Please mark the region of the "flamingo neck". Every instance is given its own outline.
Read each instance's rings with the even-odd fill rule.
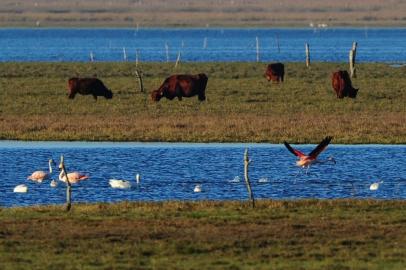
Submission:
[[[59,180],[65,182],[66,182],[67,176],[64,172],[62,169],[59,175]]]

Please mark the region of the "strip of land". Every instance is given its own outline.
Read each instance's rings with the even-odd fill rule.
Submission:
[[[309,70],[301,63],[286,63],[285,83],[279,84],[267,82],[263,75],[266,63],[182,63],[175,69],[173,63],[142,63],[137,68],[134,63],[0,63],[0,140],[67,140],[116,141],[219,142],[263,142],[280,143],[286,140],[296,143],[317,143],[327,135],[334,137],[333,143],[361,143],[406,144],[406,86],[405,67],[396,68],[383,64],[357,64],[357,78],[353,79],[353,85],[360,90],[356,99],[337,99],[331,85],[331,73],[338,68],[346,69],[348,65],[333,63],[313,63]],[[195,98],[185,98],[181,101],[163,99],[158,103],[152,102],[149,93],[158,87],[167,76],[174,73],[198,73],[205,72],[209,77],[206,102],[200,102]],[[77,76],[92,76],[96,75],[115,93],[112,100],[100,98],[95,102],[92,96],[77,96],[73,101],[67,98],[67,78]],[[145,92],[141,92],[135,74],[136,69],[142,69]]]
[[[258,201],[254,210],[245,202],[199,202],[123,203],[115,204],[73,205],[71,212],[66,213],[63,206],[53,206],[0,209],[0,269],[11,269],[285,269],[406,269],[406,221],[405,217],[406,203],[402,201],[337,200],[325,201],[312,200],[308,201]]]
[[[1,0],[0,5],[0,26],[5,27],[121,27],[217,27],[221,26],[230,27],[279,27],[284,26],[309,27],[312,23],[313,27],[323,26],[359,26],[363,27],[376,26],[406,26],[406,2],[401,0],[382,1],[378,0],[357,0],[347,1],[325,0],[308,0],[304,1],[290,0],[277,1],[261,0],[210,0],[206,1],[188,0],[114,0],[94,0],[78,1],[60,0],[56,1],[42,0]]]

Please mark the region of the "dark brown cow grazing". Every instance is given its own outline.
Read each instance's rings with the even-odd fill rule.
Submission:
[[[205,91],[208,79],[208,77],[203,73],[196,75],[188,75],[184,74],[180,75],[173,75],[165,79],[162,85],[156,90],[152,91],[151,95],[152,101],[159,101],[163,96],[170,100],[174,99],[176,97],[180,100],[182,100],[182,97],[190,97],[198,95],[198,101],[202,101],[206,100]]]
[[[337,71],[332,73],[332,86],[335,92],[336,92],[337,98],[341,98],[341,99],[347,96],[351,98],[356,98],[358,90],[360,89],[357,89],[353,88],[350,77],[347,71],[343,70],[339,70]]]
[[[111,99],[113,95],[113,93],[104,85],[102,81],[96,78],[70,78],[68,81],[68,98],[73,99],[77,93],[81,94],[82,95],[93,95],[94,99],[97,100],[97,96],[103,96],[107,99]]]
[[[268,65],[266,70],[265,75],[268,81],[281,82],[285,81],[284,80],[284,64],[280,63],[273,63]]]

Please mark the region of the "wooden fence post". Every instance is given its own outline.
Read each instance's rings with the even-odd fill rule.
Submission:
[[[257,36],[256,39],[256,62],[259,62],[259,40]]]
[[[308,67],[309,69],[310,65],[310,53],[309,44],[307,43],[305,43],[305,47],[306,59],[306,67]]]
[[[279,38],[278,34],[276,34],[276,41],[278,52],[279,53],[280,53],[280,49]]]
[[[181,53],[179,50],[178,54],[177,59],[175,63],[175,67],[174,65],[175,69],[176,69],[180,61]]]
[[[356,78],[355,58],[356,56],[357,42],[353,42],[352,48],[349,53],[349,57],[350,73],[351,78]]]
[[[248,149],[246,149],[244,155],[244,175],[247,188],[248,192],[249,198],[251,201],[252,206],[254,209],[255,205],[255,201],[254,196],[252,191],[250,182],[248,172],[248,167],[251,162],[251,160],[249,160],[248,153]]]
[[[124,62],[127,62],[127,55],[125,47],[123,47],[123,56]]]
[[[94,56],[92,50],[90,53],[90,61],[93,62],[94,62]]]
[[[66,182],[66,211],[70,211],[71,207],[71,206],[72,186],[67,175],[66,168],[64,162],[64,158],[62,154],[61,156],[61,160],[59,166],[59,167],[62,171],[62,177],[65,177]]]
[[[135,54],[136,60],[135,58],[136,67],[138,67],[139,61],[139,53],[138,49],[136,49]]]
[[[144,90],[144,89],[142,77],[142,71],[141,71],[137,69],[135,72],[136,76],[137,80],[138,78],[140,92],[142,92],[143,94]]]
[[[169,62],[169,48],[168,43],[165,43],[166,58],[166,62]]]

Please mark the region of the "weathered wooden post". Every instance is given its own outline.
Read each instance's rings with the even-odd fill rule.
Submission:
[[[66,168],[64,162],[64,158],[62,154],[61,156],[61,160],[59,166],[59,167],[62,171],[62,177],[65,178],[66,188],[66,211],[70,211],[71,207],[71,202],[72,188],[71,184],[67,175]]]
[[[280,49],[279,38],[278,34],[276,34],[276,41],[278,53],[280,53]]]
[[[165,43],[166,58],[166,62],[169,62],[169,48],[168,43]]]
[[[176,69],[180,61],[181,53],[179,50],[178,54],[175,64],[174,68],[175,66],[175,70]]]
[[[206,49],[207,47],[207,37],[205,37],[203,41],[203,49]]]
[[[125,47],[123,47],[123,58],[126,63],[127,61],[127,55]]]
[[[90,53],[90,61],[93,62],[94,62],[94,56],[92,50]]]
[[[259,40],[257,36],[256,39],[256,62],[259,62]]]
[[[251,201],[252,206],[254,209],[255,205],[255,201],[254,196],[252,191],[250,182],[248,172],[248,167],[251,162],[251,160],[249,160],[248,153],[248,149],[246,149],[244,155],[244,175],[247,188],[248,192],[249,198]]]
[[[136,49],[135,54],[135,61],[136,67],[138,67],[139,61],[139,53],[138,49]]]
[[[305,47],[306,59],[306,67],[309,68],[310,66],[310,53],[309,44],[307,43],[305,43]]]
[[[137,69],[135,72],[136,77],[139,83],[139,88],[141,93],[142,92],[143,94],[144,90],[144,89],[142,77],[142,71]]]
[[[349,53],[349,57],[350,73],[351,78],[356,78],[355,58],[356,56],[357,42],[353,42],[352,48]]]

